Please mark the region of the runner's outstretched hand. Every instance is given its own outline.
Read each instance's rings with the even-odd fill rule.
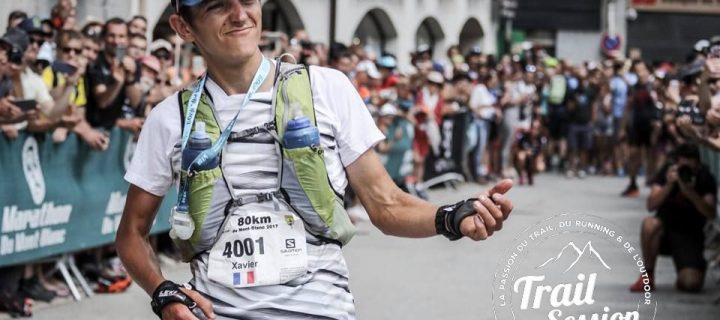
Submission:
[[[478,200],[473,203],[476,214],[466,218],[461,222],[460,229],[464,235],[476,241],[485,240],[494,234],[494,232],[502,229],[503,221],[507,219],[513,208],[512,202],[504,196],[513,186],[512,180],[507,179],[499,182],[493,187],[481,193],[477,196]]]

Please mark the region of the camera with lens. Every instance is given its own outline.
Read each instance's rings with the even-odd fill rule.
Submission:
[[[678,118],[686,115],[690,117],[692,121],[693,125],[705,125],[705,116],[702,111],[697,104],[687,100],[682,100],[678,105],[676,115]]]
[[[688,183],[692,183],[695,179],[695,170],[691,167],[687,165],[683,165],[678,168],[678,178],[679,178],[681,182],[688,184]]]
[[[8,61],[12,64],[17,65],[21,65],[23,60],[23,55],[24,55],[23,51],[19,48],[15,46],[10,46],[8,52],[7,51]]]

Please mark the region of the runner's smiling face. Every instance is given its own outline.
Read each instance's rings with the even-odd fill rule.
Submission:
[[[262,8],[259,0],[210,0],[204,2],[193,10],[193,22],[190,27],[191,31],[191,39],[186,39],[194,42],[205,55],[208,61],[245,61],[257,53],[261,37],[261,16]]]

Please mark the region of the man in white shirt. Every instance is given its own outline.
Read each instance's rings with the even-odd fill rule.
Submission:
[[[228,318],[245,319],[355,319],[353,299],[348,286],[348,271],[339,245],[330,242],[316,243],[312,234],[307,235],[308,273],[283,283],[237,289],[210,280],[207,252],[199,253],[192,261],[194,288],[183,288],[163,278],[146,237],[163,197],[172,185],[177,169],[172,163],[180,154],[175,146],[181,139],[181,122],[177,95],[173,95],[158,105],[149,116],[142,131],[133,160],[125,178],[131,183],[122,220],[117,235],[118,252],[128,272],[153,299],[153,308],[162,319]],[[313,66],[310,70],[313,102],[329,180],[334,190],[342,190],[349,182],[367,210],[374,225],[388,235],[418,238],[442,234],[453,240],[466,236],[476,241],[486,239],[502,227],[502,223],[512,210],[512,203],[502,195],[512,187],[512,181],[503,181],[471,201],[440,207],[404,193],[393,183],[372,147],[384,138],[374,124],[361,99],[348,79],[341,72]],[[242,108],[240,102],[265,63],[258,47],[261,34],[261,0],[178,0],[173,3],[178,13],[171,17],[171,25],[184,40],[195,44],[207,62],[208,75],[205,87],[221,129],[225,129],[235,114],[239,112],[233,133],[273,120],[271,92],[275,78],[268,76],[261,84],[249,103]],[[264,190],[276,183],[277,161],[274,144],[244,143],[240,153],[233,144],[225,145],[224,152],[237,154],[231,159],[223,158],[223,168],[228,178],[226,183],[236,192]],[[210,235],[217,234],[222,222],[210,219],[201,226]],[[247,210],[262,210],[261,205],[250,205]],[[270,64],[268,75],[275,74],[275,64]],[[217,216],[212,207],[207,216]]]

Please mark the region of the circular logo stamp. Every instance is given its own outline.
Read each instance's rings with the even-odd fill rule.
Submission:
[[[499,263],[494,275],[493,290],[493,311],[496,320],[544,319],[553,320],[649,320],[656,319],[657,303],[652,294],[640,247],[635,244],[636,237],[628,237],[619,226],[606,219],[591,215],[573,215],[565,214],[552,217],[529,227],[519,234]],[[639,277],[645,282],[644,291],[640,293],[630,293],[627,287]]]

